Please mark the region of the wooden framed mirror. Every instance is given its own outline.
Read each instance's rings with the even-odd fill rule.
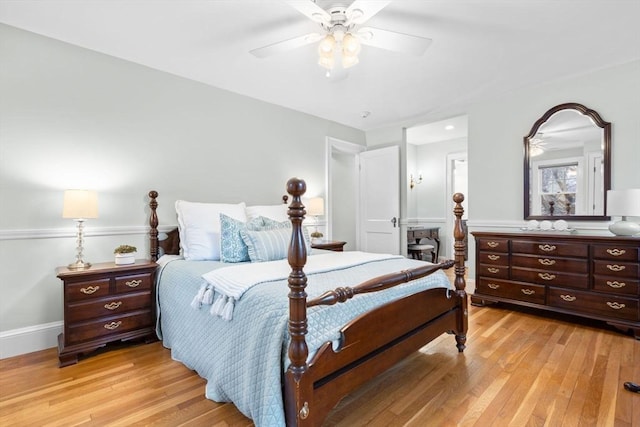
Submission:
[[[611,187],[611,124],[603,120],[597,112],[577,103],[564,103],[551,108],[539,119],[535,122],[528,135],[524,136],[524,220],[609,220],[605,214],[606,194]]]

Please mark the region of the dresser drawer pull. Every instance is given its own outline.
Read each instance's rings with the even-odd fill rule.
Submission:
[[[554,265],[556,262],[555,260],[547,259],[538,259],[538,262],[543,265],[548,266]]]
[[[547,273],[538,273],[538,275],[541,279],[549,281],[554,280],[556,277],[556,275]]]
[[[492,254],[487,256],[489,260],[495,261],[501,258],[500,257],[499,255],[494,255]]]
[[[619,272],[625,270],[626,266],[622,265],[623,266],[614,264],[613,265],[607,264],[607,268],[610,270],[615,272]]]
[[[499,242],[491,241],[490,240],[487,244],[489,247],[494,248],[498,247],[499,246]]]
[[[499,288],[500,286],[497,284],[492,283],[488,283],[487,286],[490,288],[495,290]]]
[[[526,295],[531,295],[535,294],[535,290],[527,289],[521,289],[521,292]]]
[[[539,249],[546,252],[551,252],[556,250],[556,246],[555,245],[551,245],[545,244],[543,245],[538,245]]]
[[[86,288],[81,288],[80,291],[81,292],[85,294],[90,295],[96,292],[100,289],[100,286],[98,285],[94,286],[89,286]]]
[[[623,303],[613,302],[607,302],[606,304],[611,308],[617,310],[619,310],[624,308],[627,306]]]
[[[607,281],[606,284],[611,287],[615,289],[619,289],[625,287],[627,283],[623,282],[613,281]]]
[[[498,268],[489,267],[488,269],[487,267],[487,271],[490,273],[495,274],[499,272],[501,270]]]
[[[133,280],[125,282],[125,285],[131,288],[134,288],[139,286],[142,282],[142,280]]]
[[[122,302],[120,301],[116,301],[118,302],[112,302],[104,305],[104,308],[110,310],[114,310],[118,308],[122,305]]]
[[[615,249],[607,249],[606,252],[613,256],[620,256],[625,254],[627,250],[614,248]]]
[[[567,295],[560,295],[560,296],[564,301],[571,302],[575,301],[577,298],[575,296]]]
[[[112,322],[104,325],[104,328],[110,330],[114,330],[121,326],[122,322],[123,321],[118,321],[116,322]]]

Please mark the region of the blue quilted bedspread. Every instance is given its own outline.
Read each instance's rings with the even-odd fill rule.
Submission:
[[[219,402],[231,402],[258,426],[285,426],[281,378],[287,363],[286,348],[288,341],[287,323],[288,317],[288,286],[286,280],[263,283],[249,289],[236,304],[232,321],[226,321],[210,314],[207,308],[193,309],[190,304],[203,282],[202,274],[227,265],[217,261],[194,261],[177,260],[167,263],[158,276],[158,333],[166,347],[171,349],[172,358],[181,362],[207,380],[206,397]],[[324,307],[314,307],[308,310],[308,329],[307,342],[311,353],[325,342],[339,340],[339,329],[350,320],[378,305],[424,289],[436,287],[452,287],[442,271],[438,271],[430,276],[380,292],[356,296],[347,303]],[[394,258],[331,272],[308,275],[307,294],[312,298],[327,290],[342,286],[351,286],[380,275],[423,265],[421,261],[402,258]]]

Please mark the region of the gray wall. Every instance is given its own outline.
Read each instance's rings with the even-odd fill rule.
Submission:
[[[0,24],[0,203],[0,356],[7,356],[20,337],[46,330],[47,340],[63,319],[61,285],[55,274],[55,268],[73,261],[75,254],[74,221],[61,218],[63,189],[86,188],[98,190],[100,218],[86,222],[85,258],[92,262],[111,261],[113,247],[125,243],[139,246],[138,257],[146,256],[147,193],[151,188],[160,192],[160,224],[175,225],[174,201],[179,198],[196,201],[240,202],[268,204],[279,203],[289,177],[298,176],[306,179],[310,194],[324,195],[325,138],[329,136],[362,144],[366,141],[362,131],[252,99]],[[39,348],[53,347],[56,341],[48,341]]]

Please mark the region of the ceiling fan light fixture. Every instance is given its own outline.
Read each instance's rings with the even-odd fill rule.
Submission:
[[[332,70],[334,68],[335,64],[335,60],[333,55],[329,56],[326,56],[320,55],[318,59],[318,64],[322,67],[328,70]]]
[[[343,38],[342,43],[343,52],[345,55],[356,56],[360,53],[361,49],[361,44],[357,37],[350,33],[346,33]]]
[[[331,34],[327,34],[320,42],[318,46],[318,51],[319,55],[323,56],[327,56],[332,55],[335,48],[336,42],[335,37]]]
[[[342,58],[342,67],[346,69],[351,67],[359,63],[359,59],[357,55],[348,55],[343,53]]]

